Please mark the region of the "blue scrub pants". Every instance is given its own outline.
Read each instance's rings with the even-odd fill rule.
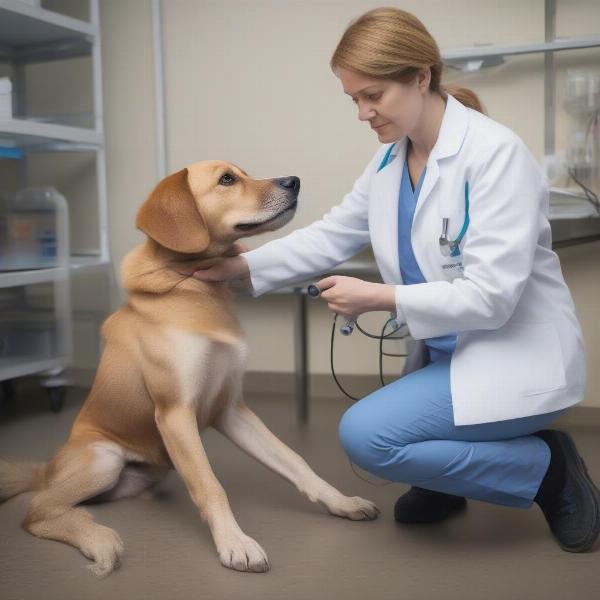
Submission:
[[[431,360],[427,365],[388,384],[358,401],[343,414],[339,424],[340,443],[353,463],[380,478],[474,499],[512,507],[530,508],[550,462],[550,450],[545,441],[530,434],[546,427],[567,409],[521,418],[471,425],[454,426],[450,386],[450,354],[433,348],[429,348]]]

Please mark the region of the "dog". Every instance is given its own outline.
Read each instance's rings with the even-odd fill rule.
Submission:
[[[135,226],[146,235],[145,241],[127,254],[121,265],[121,280],[128,301],[107,317],[100,328],[105,343],[89,394],[74,421],[67,441],[47,463],[0,460],[0,500],[35,489],[21,527],[35,536],[61,541],[79,549],[92,563],[85,565],[101,578],[120,566],[124,547],[118,532],[96,522],[90,512],[77,504],[129,498],[155,486],[173,467],[181,476],[203,522],[208,523],[221,565],[240,571],[265,572],[271,567],[263,547],[242,531],[233,514],[226,494],[210,467],[199,432],[211,425],[252,456],[296,486],[300,492],[332,514],[353,520],[374,520],[380,512],[374,503],[357,496],[347,497],[316,474],[300,456],[280,441],[243,401],[242,381],[249,347],[233,308],[234,287],[225,282],[206,282],[192,276],[193,272],[239,250],[237,239],[284,227],[295,215],[301,181],[295,176],[257,180],[230,162],[209,160],[194,163],[160,181],[137,210]]]

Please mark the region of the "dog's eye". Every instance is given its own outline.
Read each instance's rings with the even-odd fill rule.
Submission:
[[[235,181],[235,177],[229,173],[225,173],[219,180],[219,184],[226,185],[232,185]]]

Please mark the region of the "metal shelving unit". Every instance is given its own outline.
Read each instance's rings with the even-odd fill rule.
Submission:
[[[61,336],[68,340],[62,345],[62,350],[52,359],[0,358],[0,380],[5,391],[11,388],[9,379],[29,374],[40,373],[51,376],[41,383],[50,390],[51,408],[58,411],[62,404],[61,390],[68,381],[57,376],[68,366],[72,358],[70,292],[70,276],[92,269],[104,269],[110,266],[107,223],[107,196],[103,122],[99,0],[89,0],[90,22],[70,17],[17,0],[0,0],[0,61],[11,64],[14,76],[15,102],[15,118],[0,121],[0,138],[3,144],[14,147],[14,153],[19,162],[18,173],[20,187],[27,186],[27,159],[31,154],[43,152],[91,152],[95,156],[98,220],[98,250],[85,255],[68,254],[66,261],[55,268],[0,272],[0,288],[25,286],[49,282],[53,283],[57,322]],[[26,101],[25,68],[27,64],[47,62],[86,56],[91,57],[93,89],[93,127],[79,127],[27,118]]]
[[[545,0],[545,41],[540,43],[509,45],[485,45],[448,49],[441,52],[444,63],[460,69],[465,72],[472,72],[484,67],[493,67],[504,63],[504,57],[540,53],[544,53],[544,149],[547,156],[555,153],[556,79],[554,64],[554,52],[594,48],[600,48],[600,36],[585,36],[570,38],[556,38],[556,0]],[[550,215],[550,219],[553,226],[553,239],[562,231],[567,233],[562,239],[556,239],[552,246],[556,248],[587,243],[600,240],[600,214],[576,218],[558,218]],[[574,197],[580,200],[585,200],[585,195],[568,188],[550,187],[550,203],[562,197]]]

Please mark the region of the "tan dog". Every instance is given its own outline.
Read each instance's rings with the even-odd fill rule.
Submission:
[[[75,421],[68,439],[48,463],[0,461],[0,500],[28,490],[39,490],[31,502],[22,526],[33,535],[72,544],[95,563],[88,565],[99,577],[108,574],[119,565],[124,546],[117,532],[95,522],[89,511],[75,505],[88,500],[111,500],[135,495],[161,480],[172,466],[182,477],[203,521],[208,522],[222,565],[242,571],[267,571],[270,565],[261,545],[242,531],[232,513],[227,496],[211,469],[198,432],[210,424],[255,458],[291,482],[312,501],[323,505],[330,513],[355,520],[375,519],[380,511],[370,500],[345,496],[314,473],[304,460],[274,436],[242,400],[242,381],[248,346],[234,311],[232,292],[226,282],[205,282],[191,276],[193,271],[224,255],[236,252],[238,238],[280,228],[294,216],[300,182],[297,177],[254,180],[236,166],[220,161],[200,161],[163,179],[140,207],[135,225],[149,237],[126,256],[122,265],[122,284],[129,294],[128,301],[104,321],[101,332],[106,342],[90,392]]]

